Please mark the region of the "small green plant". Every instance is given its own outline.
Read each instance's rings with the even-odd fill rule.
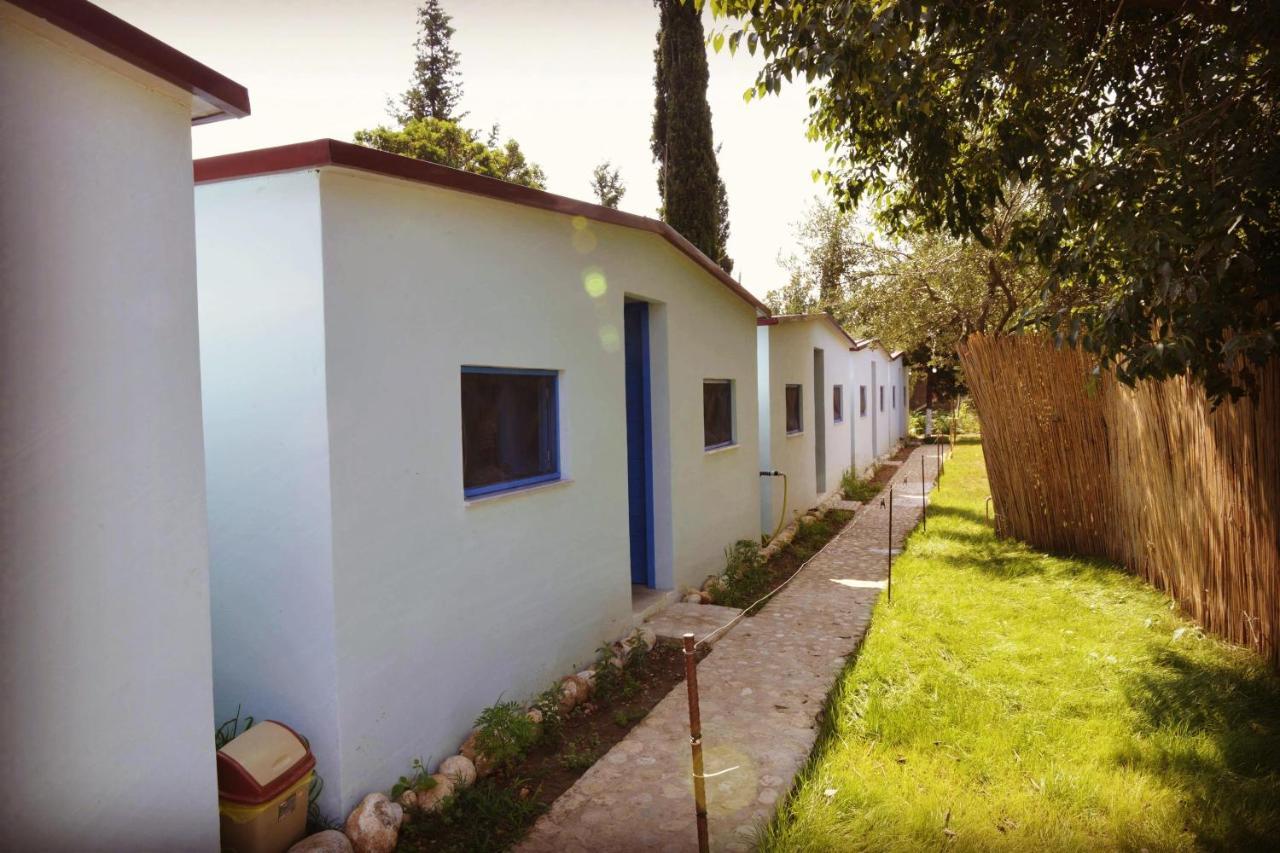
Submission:
[[[562,740],[564,723],[564,715],[560,709],[559,684],[550,687],[533,700],[531,707],[539,712],[542,717],[541,725],[537,726],[539,743],[552,747],[558,746]]]
[[[726,567],[719,583],[712,587],[712,599],[714,604],[734,607],[745,608],[767,591],[770,585],[771,575],[761,554],[759,545],[749,540],[741,540],[726,549]]]
[[[396,799],[408,791],[421,792],[430,790],[436,786],[437,782],[431,776],[421,758],[416,758],[412,761],[410,774],[401,776],[391,790],[391,798]]]
[[[561,764],[566,768],[572,770],[585,770],[591,767],[600,757],[600,740],[597,734],[593,733],[567,744],[560,757]]]
[[[623,688],[625,661],[623,667],[614,663],[614,649],[608,645],[604,645],[599,648],[597,659],[594,665],[595,671],[594,691],[597,701],[606,702],[616,697]]]
[[[318,772],[314,772],[309,788],[306,827],[307,834],[314,834],[326,830],[338,830],[342,829],[342,823],[321,811],[319,804],[319,799],[324,788],[324,780]]]
[[[241,706],[238,705],[235,716],[224,721],[215,728],[215,749],[220,749],[253,726],[255,719],[249,715],[242,715]]]
[[[499,780],[490,777],[477,780],[473,785],[457,789],[444,808],[438,811],[417,815],[401,829],[398,850],[494,851],[511,849],[547,806],[537,797],[538,789],[529,779]]]
[[[867,502],[880,493],[881,487],[867,480],[859,478],[851,468],[845,472],[841,481],[841,488],[844,498],[851,501]]]
[[[539,739],[538,725],[529,719],[519,702],[499,702],[482,711],[475,723],[477,730],[476,744],[477,750],[499,767],[507,767],[519,760]]]

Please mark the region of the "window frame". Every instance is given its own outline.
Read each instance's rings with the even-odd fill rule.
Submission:
[[[784,431],[787,436],[792,436],[804,434],[803,401],[803,383],[784,383]],[[797,407],[797,419],[798,427],[794,430],[788,429],[787,424],[789,403],[787,399],[787,392],[792,388],[796,389]]]
[[[466,464],[464,451],[460,448],[464,484],[463,495],[465,500],[478,499],[563,480],[561,443],[560,390],[560,371],[552,369],[514,368],[472,365],[463,364],[460,370],[460,392],[461,388],[461,377],[468,374],[518,376],[546,376],[552,379],[549,405],[552,463],[553,471],[535,476],[471,487],[466,487]],[[460,438],[466,439],[460,431]],[[460,398],[460,415],[462,415]]]
[[[833,384],[832,389],[832,407],[833,423],[844,423],[844,384]]]
[[[703,399],[704,411],[704,425],[703,447],[704,451],[713,451],[737,445],[737,439],[735,409],[735,382],[731,379],[704,378],[703,383],[704,395]],[[707,444],[706,421],[706,389],[707,385],[725,385],[728,389],[729,440],[713,444]]]

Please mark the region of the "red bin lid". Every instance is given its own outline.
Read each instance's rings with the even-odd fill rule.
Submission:
[[[268,802],[296,783],[315,767],[315,760],[306,741],[287,725],[268,719],[252,727],[217,751],[217,771],[219,796],[226,801],[242,805],[257,805]]]

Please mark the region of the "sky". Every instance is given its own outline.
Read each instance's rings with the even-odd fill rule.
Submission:
[[[658,15],[650,0],[442,0],[456,30],[452,46],[461,54],[464,124],[485,129],[497,121],[545,171],[550,192],[594,201],[588,181],[595,166],[606,158],[619,169],[628,189],[620,208],[654,218],[659,201],[649,144],[653,106],[653,48]],[[308,0],[96,0],[102,7],[249,88],[252,116],[193,128],[193,149],[198,157],[327,137],[349,141],[356,130],[388,122],[387,101],[407,88],[413,66],[417,0]],[[777,256],[793,251],[794,225],[820,189],[811,172],[827,163],[822,145],[806,139],[807,94],[803,86],[786,87],[781,95],[745,103],[741,94],[753,83],[758,62],[743,51],[731,58],[709,51],[711,105],[721,173],[729,194],[733,275],[759,297],[784,283]]]

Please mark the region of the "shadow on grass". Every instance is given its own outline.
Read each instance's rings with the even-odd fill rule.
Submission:
[[[1143,742],[1116,754],[1118,764],[1155,775],[1185,792],[1191,801],[1184,819],[1202,848],[1218,850],[1276,850],[1280,844],[1280,680],[1259,661],[1248,661],[1242,656],[1234,661],[1208,660],[1171,648],[1160,648],[1154,655],[1152,667],[1125,686],[1126,699],[1139,714],[1145,729]]]

